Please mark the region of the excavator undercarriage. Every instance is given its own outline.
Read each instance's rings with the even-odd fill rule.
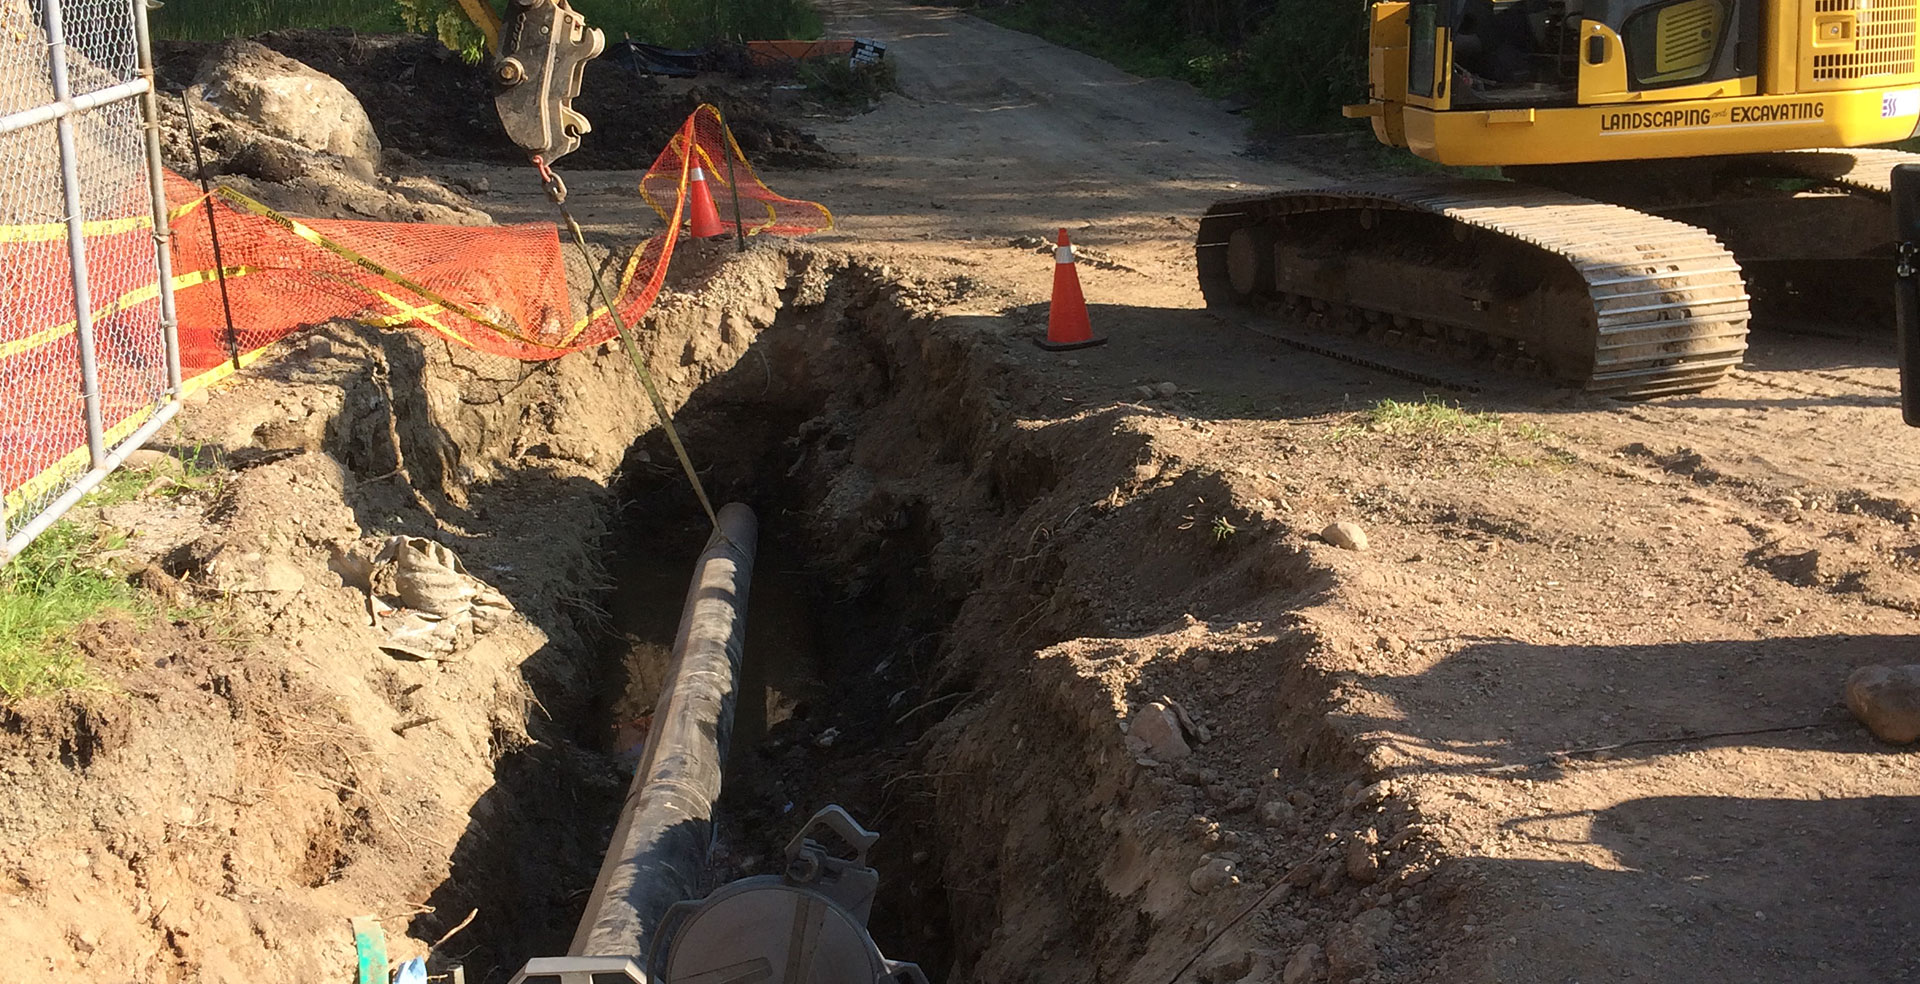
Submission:
[[[1890,334],[1893,261],[1890,172],[1919,156],[1888,149],[1831,150],[1908,139],[1920,123],[1920,0],[1380,0],[1371,6],[1369,101],[1347,112],[1371,120],[1377,139],[1441,164],[1498,167],[1504,180],[1394,177],[1219,202],[1204,216],[1196,244],[1201,285],[1209,304],[1304,307],[1333,328],[1534,373],[1595,392],[1633,399],[1707,389],[1742,362],[1749,324],[1873,338]]]

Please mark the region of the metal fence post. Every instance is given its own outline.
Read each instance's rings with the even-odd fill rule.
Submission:
[[[147,0],[129,0],[133,7],[140,76],[148,83],[147,91],[140,97],[146,132],[147,166],[152,204],[158,277],[160,322],[166,359],[168,388],[175,400],[185,397],[180,356],[171,259],[169,209],[165,191],[156,82],[152,55]]]
[[[84,228],[84,214],[72,113],[58,116],[56,124],[67,224],[85,422],[90,459],[93,469],[105,468],[107,461],[95,349]],[[48,38],[48,53],[51,87],[56,102],[66,103],[71,97],[66,54],[66,43],[60,0],[43,0],[44,25]]]

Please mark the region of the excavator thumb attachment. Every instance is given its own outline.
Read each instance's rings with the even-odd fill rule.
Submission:
[[[1900,371],[1903,416],[1907,425],[1920,427],[1920,164],[1901,164],[1892,169],[1891,180],[1896,256],[1895,305],[1897,330],[1897,359]]]
[[[584,19],[563,0],[511,0],[499,30],[493,68],[496,108],[508,137],[530,155],[537,156],[549,164],[578,148],[581,136],[591,130],[588,120],[572,109],[572,101],[580,92],[585,64],[602,53],[605,43],[602,31],[587,26]]]

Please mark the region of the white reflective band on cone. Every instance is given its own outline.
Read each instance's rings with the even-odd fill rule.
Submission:
[[[703,169],[698,165],[691,167],[690,178],[691,181],[695,181],[704,182],[705,180]]]
[[[1069,264],[1074,263],[1075,259],[1072,246],[1067,245],[1056,247],[1056,262],[1062,264]]]

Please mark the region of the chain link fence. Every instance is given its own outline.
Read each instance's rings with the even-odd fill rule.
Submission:
[[[0,471],[1,564],[14,556],[155,433],[178,410],[181,382],[145,0],[0,0]]]

